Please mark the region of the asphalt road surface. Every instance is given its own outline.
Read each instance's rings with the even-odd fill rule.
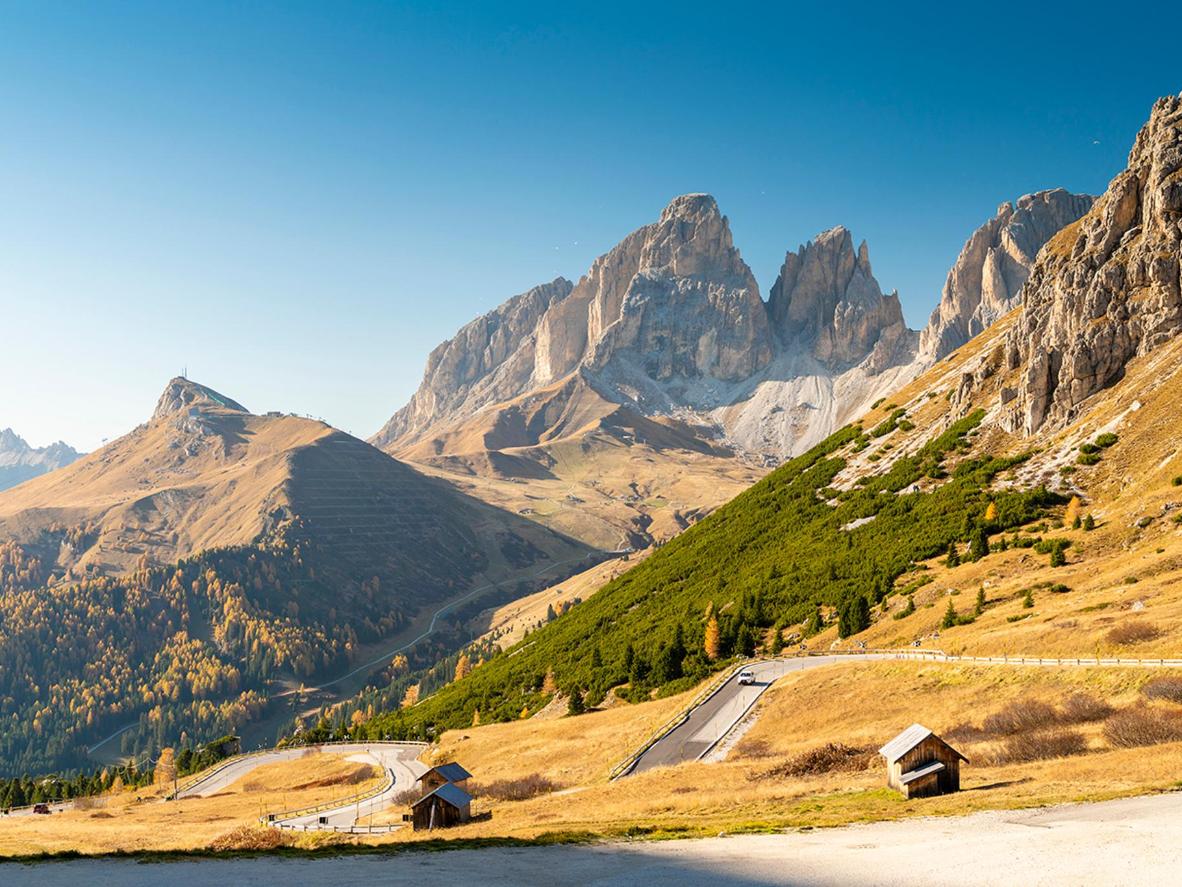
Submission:
[[[849,654],[763,661],[747,666],[755,673],[756,681],[753,685],[740,685],[736,674],[714,694],[690,712],[685,721],[644,752],[629,772],[635,773],[658,767],[672,765],[701,758],[735,726],[775,681],[791,672],[826,666],[841,662],[896,658],[892,653]]]
[[[348,743],[323,746],[326,752],[377,765],[394,779],[384,792],[359,804],[352,803],[302,816],[276,820],[274,824],[298,830],[327,826],[336,828],[352,826],[387,807],[393,797],[411,788],[427,767],[415,760],[422,750],[422,745],[388,743]],[[217,794],[262,765],[298,759],[308,753],[308,748],[296,747],[285,749],[276,749],[237,760],[179,793],[179,798],[206,797]]]
[[[1182,870],[1182,792],[1084,805],[1070,805],[1020,811],[991,811],[963,817],[921,818],[809,831],[689,840],[518,848],[502,848],[310,859],[263,857],[150,864],[108,859],[41,863],[29,866],[0,864],[0,881],[6,885],[117,887],[194,887],[198,885],[355,887],[478,884],[482,887],[516,887],[520,885],[585,885],[589,887],[737,887],[741,885],[791,885],[795,887],[961,887],[1097,885],[1175,885]]]

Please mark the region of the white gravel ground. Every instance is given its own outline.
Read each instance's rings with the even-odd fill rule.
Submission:
[[[297,861],[266,858],[150,864],[121,861],[73,861],[30,866],[0,865],[0,885],[123,887],[221,885],[240,887],[327,885],[334,887],[376,887],[380,885],[472,885],[476,887],[519,885],[642,885],[646,887],[727,887],[734,885],[784,885],[861,887],[865,885],[1132,885],[1172,885],[1182,883],[1182,797],[1181,793],[1017,812],[997,811],[956,818],[922,819],[783,834],[724,837],[690,841],[462,851]]]

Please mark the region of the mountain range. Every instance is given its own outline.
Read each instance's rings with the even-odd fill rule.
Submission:
[[[884,295],[872,271],[868,246],[839,226],[788,253],[766,300],[732,240],[728,221],[709,194],[676,197],[653,224],[639,228],[596,261],[578,283],[559,278],[514,297],[466,326],[431,352],[419,390],[370,441],[375,445],[478,496],[528,514],[594,545],[642,545],[669,538],[781,461],[812,446],[1013,309],[1037,252],[1050,237],[1089,209],[1093,198],[1056,189],[1009,202],[969,237],[946,282],[940,301],[923,333],[906,328],[897,292]]]
[[[8,489],[34,477],[68,465],[79,458],[81,454],[63,442],[59,441],[48,446],[40,448],[33,448],[10,428],[0,429],[0,491]]]

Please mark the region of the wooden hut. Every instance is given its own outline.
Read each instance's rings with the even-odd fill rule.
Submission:
[[[450,762],[433,767],[424,773],[418,781],[422,783],[425,794],[447,783],[451,783],[462,789],[467,789],[467,784],[472,775],[457,762]]]
[[[413,831],[451,827],[468,821],[471,817],[471,797],[467,792],[450,782],[445,782],[424,796],[412,806]]]
[[[899,791],[907,798],[931,796],[955,792],[960,790],[960,762],[969,763],[963,755],[927,728],[919,724],[913,724],[881,748],[880,752],[886,760],[888,773],[888,786]]]

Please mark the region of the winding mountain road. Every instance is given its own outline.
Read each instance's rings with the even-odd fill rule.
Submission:
[[[383,791],[367,799],[291,816],[280,814],[272,822],[273,826],[298,830],[324,828],[347,828],[358,825],[361,820],[388,807],[395,796],[412,788],[427,767],[415,759],[423,751],[424,745],[412,743],[376,742],[334,744],[323,747],[333,754],[344,755],[350,760],[374,764],[384,770],[389,781]],[[260,766],[299,759],[310,751],[305,746],[270,750],[234,759],[178,792],[178,799],[215,796]]]
[[[796,657],[757,661],[737,669],[711,694],[688,710],[681,721],[641,751],[630,765],[624,768],[617,778],[660,767],[701,759],[711,752],[742,720],[774,682],[793,672],[853,661],[903,660],[971,664],[988,664],[1018,667],[1105,667],[1182,668],[1182,659],[1136,659],[1001,657],[956,656],[929,650],[886,650]],[[755,684],[743,685],[738,683],[738,670],[752,670],[756,679]]]

